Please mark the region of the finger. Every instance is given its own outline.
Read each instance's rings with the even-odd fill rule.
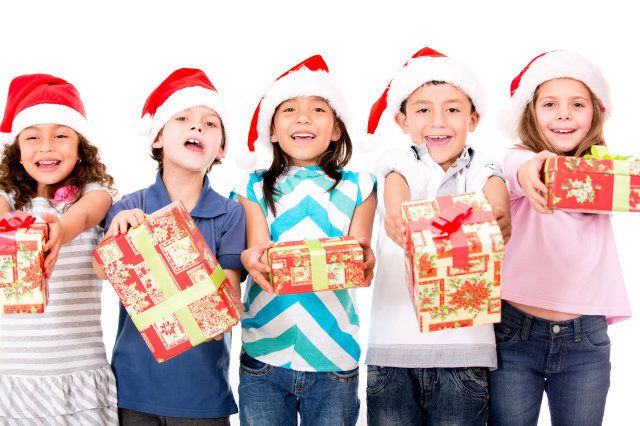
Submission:
[[[266,279],[263,275],[259,274],[252,274],[253,281],[257,284],[264,290],[268,292],[273,293],[273,288],[270,283],[268,279]]]
[[[134,210],[134,215],[137,220],[138,220],[138,224],[140,224],[144,223],[145,219],[145,215],[143,211],[139,209],[135,209],[137,210]]]

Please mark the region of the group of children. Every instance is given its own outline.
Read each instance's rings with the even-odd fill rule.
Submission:
[[[238,409],[229,384],[230,333],[197,346],[162,364],[157,363],[122,305],[111,365],[107,363],[100,324],[100,292],[104,273],[90,257],[101,236],[119,235],[143,222],[146,215],[178,199],[183,202],[237,292],[246,270],[238,394],[241,425],[336,424],[354,425],[358,417],[359,321],[353,289],[275,296],[269,281],[265,253],[274,242],[350,235],[364,248],[365,279],[370,282],[377,262],[367,354],[367,423],[374,425],[435,424],[484,425],[535,425],[545,390],[554,424],[601,424],[610,376],[608,325],[631,316],[608,215],[548,211],[540,172],[545,159],[559,155],[583,156],[592,145],[604,145],[602,127],[610,109],[608,86],[598,68],[577,53],[556,50],[534,58],[512,82],[510,116],[504,119],[517,142],[501,164],[466,143],[487,110],[477,77],[461,64],[430,48],[422,49],[406,62],[371,109],[368,131],[374,133],[381,119],[394,120],[410,141],[379,157],[374,174],[344,170],[352,155],[348,110],[321,56],[314,56],[289,69],[270,86],[255,109],[242,162],[249,168],[255,160],[255,145],[259,140],[271,157],[270,168],[247,173],[227,199],[212,189],[206,174],[227,152],[224,102],[202,70],[181,68],[170,75],[149,95],[142,112],[147,142],[159,167],[154,185],[118,199],[114,184],[91,141],[91,131],[77,89],[65,80],[44,74],[18,76],[11,82],[1,130],[7,137],[0,164],[0,214],[19,209],[42,218],[50,227],[44,267],[49,278],[50,303],[44,314],[2,315],[0,330],[0,424],[225,425]],[[484,192],[493,210],[506,243],[503,267],[502,322],[420,334],[404,279],[403,251],[408,236],[400,215],[401,202],[464,192]],[[375,255],[370,243],[376,207],[382,220]]]

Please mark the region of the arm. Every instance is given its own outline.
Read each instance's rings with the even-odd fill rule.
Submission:
[[[489,202],[494,212],[505,243],[509,240],[511,233],[511,224],[510,209],[509,194],[505,182],[500,177],[492,176],[488,180],[483,189],[483,191]]]
[[[516,177],[517,185],[521,191],[527,198],[533,209],[539,213],[548,214],[552,212],[546,205],[547,188],[540,178],[540,174],[546,160],[557,155],[547,151],[541,151],[530,159],[521,163],[517,168]]]
[[[409,187],[404,177],[396,172],[392,172],[385,178],[384,201],[386,213],[384,219],[384,226],[387,233],[392,240],[401,247],[406,248],[407,240],[406,229],[402,220],[401,207],[402,203],[410,200],[410,192]]]
[[[238,196],[238,202],[242,205],[245,210],[246,216],[246,231],[247,249],[242,252],[241,258],[242,263],[253,280],[257,284],[264,290],[273,293],[273,289],[269,281],[268,276],[270,269],[265,260],[266,252],[273,244],[270,238],[270,234],[266,218],[260,205],[242,196]]]
[[[359,242],[362,247],[364,255],[365,275],[365,282],[370,283],[373,278],[373,271],[375,264],[375,257],[370,245],[374,217],[376,205],[376,196],[375,191],[368,196],[366,200],[356,207],[351,222],[348,235],[354,237]]]
[[[239,298],[241,294],[240,285],[240,281],[241,273],[239,269],[223,269],[224,272],[227,278],[230,282],[232,288],[238,296]]]

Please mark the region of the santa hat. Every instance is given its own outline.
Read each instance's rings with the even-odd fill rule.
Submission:
[[[571,78],[580,81],[586,85],[596,97],[601,110],[606,118],[610,115],[611,108],[609,87],[602,74],[600,69],[583,56],[574,52],[558,50],[544,53],[535,57],[513,80],[511,84],[511,106],[509,111],[504,114],[503,121],[507,132],[513,136],[516,132],[523,113],[527,105],[533,98],[535,92],[539,85],[549,80],[560,78]]]
[[[21,131],[30,126],[41,124],[58,124],[68,126],[89,139],[89,128],[84,107],[77,89],[70,83],[60,78],[46,74],[30,74],[16,77],[11,82],[9,87],[6,106],[3,119],[0,126],[1,138],[4,143],[11,143]]]
[[[197,106],[205,106],[214,110],[219,116],[223,124],[225,114],[222,100],[218,92],[204,72],[198,69],[181,68],[169,75],[148,97],[142,111],[142,116],[139,128],[139,133],[146,136],[150,144],[154,142],[159,132],[173,115],[186,109]]]
[[[284,101],[297,97],[317,96],[326,100],[341,120],[347,125],[348,119],[348,111],[345,103],[330,76],[328,67],[321,55],[315,55],[294,66],[279,77],[268,89],[257,106],[251,121],[248,138],[248,152],[240,153],[237,160],[238,164],[247,169],[255,166],[256,159],[255,150],[255,143],[259,138],[262,142],[264,147],[271,153],[272,145],[270,138],[271,122],[276,109]]]
[[[469,97],[479,115],[483,116],[486,111],[485,96],[479,82],[473,73],[464,66],[441,53],[426,46],[417,52],[404,65],[390,82],[380,98],[373,105],[370,112],[367,130],[368,134],[374,134],[384,112],[388,110],[393,116],[400,111],[401,104],[417,89],[425,83],[432,81],[444,81],[457,87]]]

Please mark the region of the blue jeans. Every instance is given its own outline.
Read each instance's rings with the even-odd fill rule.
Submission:
[[[498,369],[490,374],[491,405],[490,412],[490,423],[494,425],[537,425],[543,392],[546,391],[553,425],[600,425],[603,419],[605,404],[610,382],[610,342],[605,318],[601,316],[583,316],[567,321],[549,321],[530,316],[507,303],[503,303],[502,323],[494,325],[498,350]]]
[[[358,369],[341,372],[302,372],[270,365],[254,359],[243,351],[240,358],[239,407],[241,425],[260,426],[281,426],[296,425],[299,412],[302,425],[356,425],[359,411],[358,386]]]
[[[485,425],[487,420],[489,399],[488,380],[488,368],[479,367],[461,368],[406,368],[384,367],[369,365],[367,377],[367,418],[369,426],[401,425]]]

